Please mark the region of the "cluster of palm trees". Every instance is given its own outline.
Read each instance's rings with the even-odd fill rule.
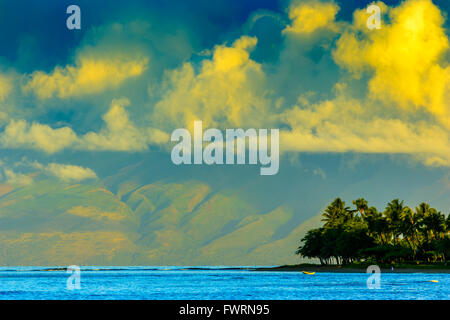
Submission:
[[[404,262],[428,262],[447,261],[450,257],[450,215],[446,216],[426,203],[421,203],[413,210],[397,198],[387,204],[384,211],[380,212],[373,206],[369,207],[367,201],[362,198],[353,201],[355,208],[348,207],[340,198],[336,198],[323,212],[323,227],[308,231],[296,253],[306,258],[318,258],[322,264],[346,264],[363,260],[381,263]]]

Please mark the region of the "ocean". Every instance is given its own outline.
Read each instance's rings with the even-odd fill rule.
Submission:
[[[380,289],[370,289],[366,286],[369,274],[359,273],[317,273],[313,275],[307,275],[300,272],[278,272],[252,271],[242,267],[81,267],[79,282],[79,289],[73,288],[76,279],[70,278],[68,287],[68,278],[72,276],[60,267],[0,267],[0,300],[26,299],[48,299],[69,300],[88,299],[105,300],[109,299],[196,300],[283,300],[287,299],[314,300],[328,299],[359,300],[377,299],[388,300],[411,300],[415,299],[438,300],[450,300],[450,274],[426,273],[393,273],[381,274]]]

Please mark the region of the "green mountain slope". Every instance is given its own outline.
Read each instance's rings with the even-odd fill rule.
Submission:
[[[232,188],[213,188],[206,183],[194,180],[178,182],[160,180],[145,185],[128,171],[96,182],[72,184],[43,176],[37,176],[34,183],[28,186],[17,187],[2,185],[0,189],[5,191],[0,197],[0,265],[54,265],[85,264],[140,265],[237,265],[244,264],[271,265],[275,263],[291,263],[296,261],[293,251],[305,230],[297,228],[284,239],[274,239],[276,232],[287,225],[293,216],[292,209],[280,206],[268,212],[264,212],[247,201],[243,192]],[[273,254],[268,255],[264,248],[268,248]],[[111,182],[116,188],[110,187]]]
[[[165,155],[156,153],[135,159],[136,154],[124,159],[111,155],[99,158],[79,158],[80,165],[90,166],[101,178],[75,183],[65,182],[40,172],[32,174],[33,183],[24,186],[0,183],[0,265],[266,265],[299,263],[294,253],[302,237],[308,230],[321,224],[318,213],[338,195],[347,201],[364,196],[371,204],[382,210],[386,199],[398,197],[405,200],[407,204],[413,206],[423,201],[431,201],[433,206],[447,213],[450,204],[448,177],[436,171],[419,171],[414,167],[398,166],[394,164],[376,167],[369,162],[370,172],[362,175],[352,168],[346,169],[322,162],[328,176],[318,178],[313,169],[321,159],[315,158],[300,166],[284,162],[279,174],[268,177],[259,176],[259,168],[250,166],[174,166]]]

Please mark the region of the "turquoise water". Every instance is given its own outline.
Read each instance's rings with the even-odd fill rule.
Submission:
[[[450,299],[450,274],[405,274],[397,273],[381,274],[381,289],[368,289],[366,283],[369,274],[357,273],[318,273],[308,276],[298,272],[272,272],[254,271],[238,268],[206,267],[202,268],[178,267],[81,267],[80,290],[68,290],[66,285],[69,274],[62,270],[50,271],[51,267],[0,267],[0,299],[159,299],[217,300],[228,299],[259,299],[264,300],[283,299],[390,299]],[[437,283],[429,282],[436,279]]]

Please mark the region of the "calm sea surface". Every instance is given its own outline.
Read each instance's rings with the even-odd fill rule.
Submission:
[[[367,289],[366,281],[369,275],[361,273],[317,273],[313,275],[307,275],[297,272],[256,272],[238,268],[232,269],[216,267],[193,268],[189,267],[81,267],[80,290],[67,290],[67,280],[70,275],[63,270],[50,272],[51,267],[0,267],[0,299],[157,299],[210,299],[214,300],[231,299],[261,299],[265,300],[278,299],[437,299],[450,299],[450,274],[426,274],[422,273],[408,274],[381,274],[381,289]]]

